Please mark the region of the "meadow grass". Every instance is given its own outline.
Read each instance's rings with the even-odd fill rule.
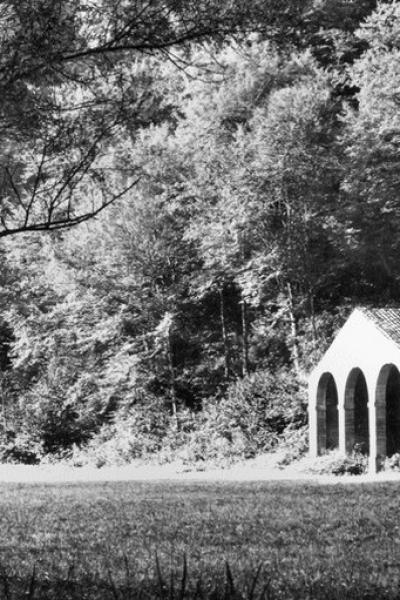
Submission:
[[[13,600],[18,598],[101,599],[123,600],[137,597],[194,598],[286,598],[351,599],[400,598],[400,483],[329,485],[299,482],[173,482],[169,481],[72,484],[0,484],[0,597]],[[187,562],[187,575],[183,566]]]

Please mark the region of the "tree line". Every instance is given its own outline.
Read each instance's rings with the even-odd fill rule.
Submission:
[[[0,231],[2,237],[0,339],[2,436],[47,454],[83,446],[95,438],[143,434],[133,454],[160,448],[159,440],[193,434],[200,419],[204,431],[232,447],[232,431],[246,437],[241,452],[254,452],[270,447],[285,431],[306,426],[302,382],[353,305],[397,305],[400,291],[398,257],[399,232],[398,197],[399,91],[400,8],[396,2],[325,0],[321,2],[265,2],[235,3],[159,1],[43,2],[1,3],[2,55],[0,71],[2,129]]]

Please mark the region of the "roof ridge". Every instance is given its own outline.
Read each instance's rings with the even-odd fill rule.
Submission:
[[[399,311],[400,313],[400,306],[394,306],[376,307],[362,306],[358,306],[357,309],[364,311]]]

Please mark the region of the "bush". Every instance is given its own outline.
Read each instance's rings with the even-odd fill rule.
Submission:
[[[20,430],[26,438],[30,438],[32,444],[39,439],[45,454],[52,454],[56,455],[69,449],[74,445],[82,445],[98,430],[100,423],[98,415],[92,410],[88,401],[76,402],[68,398],[68,390],[64,389],[62,377],[59,382],[52,381],[48,382],[42,382],[34,386],[19,399],[19,404],[23,413],[21,420]]]
[[[164,404],[156,396],[151,396],[127,409],[119,410],[110,424],[103,425],[82,450],[75,446],[73,453],[73,464],[93,463],[98,466],[127,463],[135,459],[155,458],[162,463],[178,461],[186,468],[204,469],[206,465],[228,466],[235,462],[249,458],[276,448],[279,443],[286,442],[289,454],[294,459],[303,453],[306,446],[306,414],[304,389],[291,372],[284,370],[274,376],[263,371],[233,382],[222,399],[212,398],[204,402],[203,410],[196,414],[186,409],[181,409],[178,414],[178,424],[170,415]]]
[[[99,467],[110,465],[117,465],[127,463],[135,459],[145,458],[161,450],[163,440],[170,426],[170,416],[157,398],[148,398],[148,404],[138,405],[123,409],[116,413],[111,423],[103,425],[97,434],[96,433],[82,449],[75,445],[72,451],[71,459],[75,466],[80,466],[87,463],[92,463]]]
[[[200,415],[196,422],[196,426],[191,432],[178,432],[170,430],[168,436],[164,439],[162,449],[159,458],[161,462],[167,462],[178,461],[185,467],[192,467],[197,470],[202,470],[209,466],[219,466],[226,467],[246,457],[246,441],[242,433],[238,430],[232,431],[229,439],[223,436],[217,431],[211,427],[204,415]]]
[[[365,473],[368,468],[368,459],[363,453],[356,451],[347,456],[336,450],[330,452],[311,461],[311,463],[307,465],[307,470],[315,474],[326,475],[332,474],[337,475],[357,475]]]
[[[397,472],[400,471],[400,453],[395,453],[390,457],[386,457],[384,462],[383,465],[383,470],[386,471],[393,471]]]
[[[4,435],[0,443],[0,463],[23,464],[39,464],[43,454],[43,449],[42,444],[38,441],[33,440],[32,436],[29,436],[23,433],[16,433],[12,431],[8,431]]]
[[[306,424],[306,404],[304,387],[297,380],[292,372],[284,370],[273,375],[266,372],[259,372],[250,375],[233,383],[228,389],[225,397],[216,405],[204,407],[208,426],[215,430],[223,437],[232,442],[235,434],[242,439],[244,444],[243,453],[244,458],[250,458],[261,452],[267,452],[276,447],[289,427],[294,430]]]
[[[289,426],[283,435],[278,449],[283,451],[283,457],[278,461],[278,466],[284,467],[300,459],[306,455],[309,449],[309,432],[308,425],[303,425],[299,428],[293,428]]]
[[[160,458],[164,461],[180,460],[184,465],[191,465],[198,469],[198,463],[228,466],[235,462],[254,457],[259,454],[276,448],[287,437],[288,452],[292,452],[293,458],[301,455],[307,449],[305,395],[304,390],[291,372],[285,370],[274,376],[269,373],[261,372],[250,375],[231,384],[223,398],[219,400],[212,398],[204,402],[203,409],[192,421],[192,426],[182,431],[170,430],[164,440]]]

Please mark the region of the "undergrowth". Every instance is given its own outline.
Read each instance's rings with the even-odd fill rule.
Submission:
[[[366,473],[368,470],[368,457],[360,451],[355,450],[349,455],[343,455],[339,450],[334,450],[316,458],[309,458],[304,461],[303,468],[310,473],[321,475],[360,475]]]
[[[292,462],[307,450],[307,418],[305,386],[289,371],[283,370],[273,375],[268,372],[256,372],[231,382],[222,396],[213,396],[203,400],[201,410],[191,410],[180,406],[176,418],[172,417],[162,400],[151,395],[147,395],[139,401],[124,404],[114,411],[100,427],[79,441],[74,434],[61,436],[60,423],[47,422],[46,414],[40,417],[46,425],[46,437],[33,426],[17,432],[10,431],[0,432],[0,462],[32,464],[51,461],[67,461],[76,466],[91,464],[98,467],[124,465],[136,460],[148,460],[161,463],[180,462],[184,466],[200,470],[207,465],[223,467],[273,451],[280,447],[286,448],[286,462]]]

